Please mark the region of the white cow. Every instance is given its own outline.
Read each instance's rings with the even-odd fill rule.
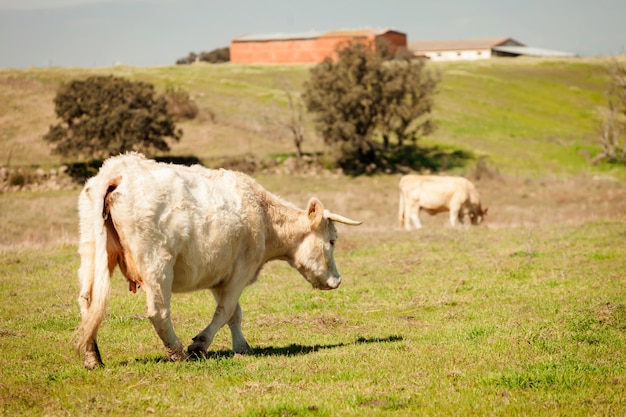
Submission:
[[[250,348],[241,331],[242,311],[238,300],[244,288],[254,282],[264,264],[272,260],[284,260],[299,271],[315,288],[326,290],[337,288],[342,282],[332,255],[337,235],[334,222],[356,225],[362,223],[328,212],[319,200],[311,197],[306,210],[302,210],[268,192],[247,175],[227,170],[212,170],[198,166],[188,167],[159,163],[134,153],[107,159],[97,175],[87,182],[79,197],[81,265],[78,272],[81,288],[78,300],[82,318],[78,331],[77,349],[84,352],[84,366],[90,370],[103,364],[96,341],[97,331],[103,320],[110,290],[110,277],[117,264],[128,282],[130,290],[135,291],[138,285],[146,292],[147,314],[164,345],[170,360],[181,360],[190,355],[204,355],[218,330],[228,323],[232,336],[232,347],[235,352],[245,352]],[[209,289],[218,303],[210,324],[195,337],[185,353],[181,342],[174,332],[170,312],[171,293],[191,291]]]
[[[479,194],[472,182],[463,177],[416,175],[405,175],[400,179],[399,186],[400,191],[399,206],[399,218],[400,226],[407,230],[422,228],[419,217],[419,212],[423,209],[432,215],[442,212],[449,211],[450,225],[455,227],[457,218],[462,224],[465,216],[469,216],[472,224],[477,225],[482,222],[489,208],[482,208]]]

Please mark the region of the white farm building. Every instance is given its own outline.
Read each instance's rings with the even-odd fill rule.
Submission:
[[[445,40],[421,41],[416,41],[408,42],[408,49],[417,57],[421,57],[436,61],[474,60],[483,59],[488,59],[494,56],[506,56],[510,57],[523,56],[548,57],[572,57],[576,55],[570,53],[550,50],[527,46],[511,38],[485,38],[483,39]]]

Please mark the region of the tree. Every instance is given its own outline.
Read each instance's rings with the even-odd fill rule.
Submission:
[[[339,145],[342,154],[354,154],[356,159],[363,161],[371,156],[373,149],[372,134],[379,116],[377,106],[380,101],[380,84],[378,80],[380,65],[379,59],[370,47],[360,42],[350,42],[344,49],[338,49],[338,62],[333,62],[331,58],[327,58],[320,64],[311,69],[310,78],[304,85],[303,97],[308,111],[314,114],[315,127],[328,145]]]
[[[185,65],[192,64],[195,62],[199,60],[199,59],[198,55],[194,52],[190,52],[186,57],[181,58],[176,61],[176,65]]]
[[[420,137],[429,135],[434,129],[434,125],[430,115],[432,111],[434,94],[439,81],[438,77],[426,72],[424,60],[418,60],[402,59],[391,62],[383,67],[381,77],[382,90],[378,128],[382,137],[384,150],[389,150],[392,140],[395,139],[398,146],[403,147],[405,140],[411,140],[414,144]]]
[[[297,97],[294,98],[290,90],[286,88],[284,90],[287,98],[290,112],[290,116],[289,121],[285,123],[292,136],[296,150],[296,158],[302,158],[303,154],[302,149],[302,143],[304,142],[305,132],[304,114],[302,101]]]
[[[177,65],[183,65],[192,64],[197,61],[202,62],[217,63],[226,62],[230,61],[230,47],[224,47],[215,49],[209,52],[201,52],[197,54],[191,51],[188,56],[183,58],[178,59],[176,62]]]
[[[168,111],[168,103],[163,96],[156,97],[153,85],[147,83],[130,81],[123,78],[111,76],[93,76],[83,80],[74,80],[60,88],[54,100],[56,113],[61,122],[50,127],[49,131],[42,139],[54,145],[53,152],[62,156],[95,157],[105,157],[133,150],[150,154],[153,150],[169,151],[169,145],[164,138],[168,137],[177,142],[182,137],[182,130],[176,128],[173,116]]]
[[[382,151],[388,151],[393,144],[401,148],[407,139],[415,143],[419,137],[429,134],[434,127],[430,118],[433,102],[433,96],[440,78],[426,71],[424,62],[411,60],[405,53],[400,59],[390,60],[389,48],[353,41],[337,49],[338,60],[334,62],[329,58],[311,69],[310,78],[305,84],[303,98],[309,112],[313,113],[316,128],[327,144],[340,147],[341,159],[351,159],[361,164],[376,163]]]
[[[230,47],[224,47],[222,48],[218,48],[213,50],[209,52],[201,52],[199,58],[201,62],[217,63],[228,62],[230,61]]]
[[[300,94],[293,89],[291,83],[284,79],[277,82],[277,87],[281,88],[284,94],[288,108],[288,112],[284,110],[283,106],[266,106],[260,110],[258,115],[263,121],[262,125],[268,129],[264,132],[270,136],[282,139],[285,138],[292,140],[295,150],[296,159],[301,159],[304,155],[302,147],[306,137],[306,131],[305,108]]]
[[[171,86],[167,86],[163,96],[167,103],[168,112],[178,121],[189,120],[195,119],[198,114],[199,110],[195,102],[191,98],[188,92],[181,88]]]
[[[604,111],[600,125],[600,140],[602,147],[602,152],[592,159],[592,163],[597,163],[602,160],[606,160],[610,162],[626,164],[626,67],[615,58],[609,68],[609,80],[606,91],[607,103],[607,107]]]

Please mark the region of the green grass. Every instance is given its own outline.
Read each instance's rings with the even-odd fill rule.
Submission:
[[[149,322],[144,317],[144,295],[129,293],[121,277],[115,274],[112,298],[99,338],[106,368],[94,372],[86,371],[69,345],[78,322],[76,270],[79,262],[73,245],[51,247],[42,258],[38,250],[9,250],[0,254],[0,295],[2,299],[0,333],[2,381],[0,388],[0,406],[4,414],[55,415],[183,414],[201,411],[206,415],[279,416],[379,415],[390,411],[398,415],[622,415],[626,410],[626,318],[623,237],[626,231],[623,221],[599,221],[577,226],[546,227],[540,230],[475,228],[471,230],[432,229],[414,233],[385,233],[373,239],[370,233],[346,233],[337,251],[337,261],[346,281],[336,292],[317,292],[284,263],[272,263],[263,271],[261,280],[243,294],[244,330],[256,353],[232,357],[228,330],[219,332],[207,360],[182,363],[163,362],[164,350]],[[176,331],[187,342],[210,320],[214,303],[207,292],[174,295],[173,310]]]
[[[597,109],[606,104],[603,94],[606,82],[605,71],[601,61],[585,61],[500,60],[477,63],[451,63],[442,67],[443,79],[437,114],[442,129],[433,136],[433,141],[441,140],[459,146],[465,146],[493,159],[496,164],[525,171],[539,171],[547,169],[569,172],[584,169],[586,161],[580,154],[581,149],[593,153],[597,145]]]

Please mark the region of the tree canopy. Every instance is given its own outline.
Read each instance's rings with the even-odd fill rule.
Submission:
[[[105,157],[133,150],[149,154],[156,150],[161,151],[169,151],[169,146],[165,138],[177,141],[182,137],[182,130],[176,128],[174,119],[168,110],[167,100],[162,96],[156,96],[154,86],[148,83],[128,80],[120,77],[108,76],[93,76],[83,80],[74,80],[60,87],[54,100],[56,113],[61,122],[51,127],[43,139],[54,145],[52,152],[67,157],[71,156],[86,157]]]
[[[384,49],[359,41],[353,41],[339,47],[337,51],[338,57],[336,62],[328,58],[310,70],[310,79],[305,83],[303,98],[309,112],[313,113],[316,128],[327,144],[340,148],[340,159],[353,161],[362,164],[376,163],[382,153],[404,145],[407,140],[415,143],[419,137],[429,134],[434,129],[430,116],[433,104],[433,98],[439,79],[437,75],[426,71],[424,62],[406,57],[390,60],[385,58]]]
[[[230,47],[224,47],[215,49],[209,52],[201,52],[197,55],[195,52],[191,52],[185,57],[178,59],[176,62],[177,65],[185,65],[192,64],[197,61],[200,62],[216,63],[229,62],[230,60]]]

